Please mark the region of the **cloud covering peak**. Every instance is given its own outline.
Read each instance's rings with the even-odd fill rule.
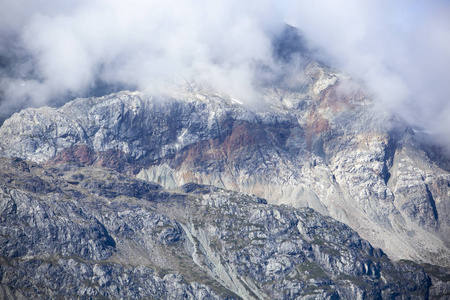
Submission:
[[[191,0],[144,1],[140,0],[122,1],[114,0],[74,1],[38,0],[31,2],[24,0],[4,0],[0,12],[0,40],[1,88],[5,101],[0,105],[3,112],[21,105],[45,105],[51,99],[83,95],[99,84],[130,87],[142,90],[153,90],[167,80],[194,79],[207,82],[217,89],[244,98],[253,98],[253,86],[258,76],[254,66],[261,62],[270,67],[276,66],[273,56],[273,38],[283,30],[286,23],[301,29],[312,48],[319,49],[323,60],[365,81],[379,103],[401,114],[412,122],[434,132],[439,132],[450,140],[450,75],[450,5],[449,1],[402,0],[393,2],[386,0],[283,1],[267,0],[258,1],[216,0],[211,1]]]
[[[42,6],[37,5],[22,12],[19,7],[28,7],[23,3],[17,6],[17,1],[11,2],[9,9],[3,10],[2,14],[15,14],[19,16],[18,20],[3,19],[2,44],[11,43],[17,52],[10,53],[10,47],[1,49],[4,57],[13,57],[16,61],[13,66],[21,70],[17,80],[9,80],[6,84],[6,96],[25,99],[41,104],[66,92],[79,93],[88,89],[97,81],[136,87],[143,90],[154,88],[158,82],[194,77],[207,79],[224,88],[240,89],[251,82],[252,73],[249,66],[256,61],[271,62],[271,31],[280,29],[279,17],[262,18],[262,16],[274,16],[271,1],[253,1],[198,1],[194,0],[184,1],[104,1],[91,1],[70,2],[65,6],[58,7],[58,2],[42,1]]]

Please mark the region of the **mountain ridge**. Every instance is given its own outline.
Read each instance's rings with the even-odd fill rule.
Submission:
[[[108,169],[67,163],[56,166],[42,166],[15,158],[10,159],[0,158],[0,169],[5,176],[1,176],[0,203],[1,256],[0,272],[2,279],[0,290],[2,297],[11,299],[59,297],[72,298],[84,297],[131,298],[252,299],[279,298],[289,299],[388,298],[406,294],[411,300],[448,294],[446,283],[434,275],[428,275],[423,267],[413,262],[403,261],[393,262],[379,249],[374,248],[346,225],[307,208],[295,209],[288,206],[270,205],[263,199],[254,196],[191,183],[170,191],[156,184],[137,179]]]
[[[0,151],[3,156],[15,156],[40,163],[57,164],[69,161],[108,167],[172,188],[191,182],[216,185],[222,188],[254,194],[267,199],[272,203],[285,203],[297,207],[308,206],[348,224],[376,246],[380,247],[392,257],[448,265],[449,244],[448,196],[450,175],[430,159],[415,139],[413,130],[402,120],[377,108],[359,85],[341,73],[315,62],[310,62],[296,85],[267,88],[261,94],[262,106],[256,109],[240,104],[231,98],[191,84],[172,87],[171,93],[161,98],[137,92],[123,92],[102,97],[75,100],[58,109],[46,108],[24,110],[6,121],[0,129]]]

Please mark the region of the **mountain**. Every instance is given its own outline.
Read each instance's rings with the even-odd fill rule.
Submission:
[[[345,76],[312,61],[307,67],[305,73],[294,88],[280,86],[264,89],[258,109],[241,105],[238,100],[190,85],[173,86],[171,94],[161,98],[137,92],[123,92],[98,98],[77,99],[60,108],[25,109],[6,120],[0,130],[0,155],[8,157],[16,157],[35,162],[49,164],[75,162],[87,165],[103,166],[172,188],[193,182],[256,195],[274,204],[287,204],[297,207],[307,206],[347,224],[375,246],[381,248],[393,259],[407,259],[449,266],[449,193],[450,173],[439,166],[439,161],[431,159],[410,127],[400,119],[377,108],[358,84]]]
[[[342,223],[308,208],[295,209],[289,206],[270,205],[262,198],[198,184],[190,183],[169,191],[156,184],[134,178],[109,169],[70,163],[54,166],[43,166],[17,159],[3,159],[0,165],[2,176],[0,180],[1,277],[0,292],[1,299],[96,298],[207,299],[329,299],[393,298],[406,294],[411,299],[423,299],[431,295],[439,295],[444,282],[427,274],[422,266],[409,261],[392,262],[380,249],[374,248],[354,231]]]
[[[413,130],[407,122],[377,105],[362,83],[304,54],[305,49],[290,29],[274,45],[275,58],[290,72],[266,74],[267,81],[255,88],[254,100],[241,99],[198,83],[168,84],[162,94],[124,91],[100,97],[74,99],[60,108],[45,107],[24,109],[8,118],[0,128],[1,183],[0,210],[1,287],[4,298],[99,297],[230,299],[300,298],[347,299],[410,297],[420,299],[449,295],[450,239],[450,158],[426,133]],[[295,70],[288,67],[303,54]],[[261,64],[262,72],[270,72]]]

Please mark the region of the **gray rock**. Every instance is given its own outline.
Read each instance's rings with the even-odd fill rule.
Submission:
[[[309,83],[301,89],[290,86],[263,87],[261,107],[257,109],[241,105],[231,98],[194,85],[174,86],[171,93],[163,99],[153,97],[137,92],[122,92],[98,98],[77,99],[58,109],[48,108],[28,109],[16,114],[6,121],[0,129],[0,155],[20,158],[53,165],[57,164],[90,165],[106,167],[172,188],[191,182],[208,185],[257,195],[274,204],[287,204],[297,207],[309,207],[340,220],[359,232],[362,236],[394,258],[449,265],[450,210],[449,191],[450,175],[444,167],[446,158],[438,155],[423,144],[405,122],[392,115],[375,108],[369,95],[350,78],[312,61],[306,68],[303,82]],[[129,189],[129,193],[145,193],[150,186],[100,186],[93,181],[83,183],[110,198],[116,197],[119,189]],[[18,183],[45,194],[52,186],[44,186],[37,178],[29,177]],[[80,180],[70,179],[71,185]]]
[[[423,267],[413,262],[393,262],[379,249],[374,248],[346,225],[309,208],[295,209],[291,207],[267,204],[263,199],[254,196],[191,183],[169,193],[158,186],[107,169],[91,167],[42,166],[12,159],[0,159],[1,173],[14,174],[9,177],[1,177],[0,212],[0,260],[1,296],[7,299],[90,298],[225,299],[362,299],[406,297],[413,299],[422,299],[432,295],[445,295],[445,269],[429,269],[433,275],[428,275]],[[14,183],[30,176],[36,177],[53,188],[45,194],[27,189]],[[117,194],[100,193],[88,183],[95,179],[96,185],[111,188]],[[131,193],[120,185],[126,184],[137,187],[145,186],[145,193]],[[73,197],[73,189],[85,197]],[[66,183],[76,177],[78,184]]]

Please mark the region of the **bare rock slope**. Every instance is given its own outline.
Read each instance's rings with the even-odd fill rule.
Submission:
[[[315,62],[310,62],[298,80],[261,89],[259,104],[251,106],[241,104],[240,100],[189,84],[173,87],[169,95],[154,97],[137,92],[122,92],[98,98],[77,99],[60,108],[26,109],[6,120],[0,130],[0,155],[52,165],[68,162],[112,168],[120,172],[158,183],[167,188],[175,188],[190,182],[212,185],[226,189],[253,194],[267,199],[272,204],[287,204],[297,207],[310,207],[345,223],[394,259],[406,259],[450,266],[450,249],[450,174],[445,166],[448,161],[420,143],[415,133],[405,122],[375,106],[359,84],[342,74]]]
[[[380,249],[374,248],[346,225],[307,208],[296,209],[288,206],[269,205],[262,198],[191,183],[169,191],[156,184],[148,182],[107,169],[70,163],[57,166],[43,166],[17,159],[2,159],[0,163],[0,297],[8,299],[92,298],[207,299],[392,299],[396,298],[423,299],[448,293],[448,285],[416,263],[406,261],[392,262]]]

